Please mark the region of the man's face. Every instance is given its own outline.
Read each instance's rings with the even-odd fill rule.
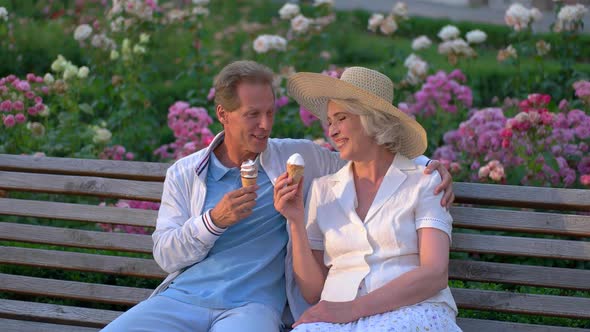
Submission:
[[[274,120],[275,104],[273,93],[270,85],[266,84],[258,84],[245,82],[239,84],[237,88],[237,93],[240,100],[240,108],[230,112],[225,112],[226,120],[224,124],[225,136],[225,140],[229,140],[232,142],[231,146],[236,146],[241,150],[240,153],[245,155],[258,154],[262,152],[266,149],[269,136],[271,132]]]

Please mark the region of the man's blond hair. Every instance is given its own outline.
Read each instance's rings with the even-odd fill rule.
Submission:
[[[221,105],[226,111],[233,111],[240,107],[240,100],[237,94],[237,88],[240,83],[244,82],[258,84],[268,84],[273,90],[274,97],[273,80],[273,72],[267,67],[254,61],[242,60],[231,63],[223,68],[214,81],[215,95],[215,105]]]

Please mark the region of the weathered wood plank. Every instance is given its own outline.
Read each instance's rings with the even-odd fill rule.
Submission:
[[[453,206],[450,211],[453,217],[453,226],[461,228],[511,231],[531,233],[578,236],[590,237],[590,216],[565,214],[535,212],[525,211],[515,211],[495,209],[476,208]]]
[[[26,217],[32,217],[90,222],[148,227],[155,227],[158,212],[153,210],[149,210],[125,208],[120,208],[108,206],[100,206],[54,202],[24,200],[18,199],[0,198],[0,215],[10,215]]]
[[[88,327],[103,327],[123,313],[116,311],[93,309],[42,303],[20,301],[0,299],[0,318],[5,318],[19,320],[39,321],[44,322],[57,324],[76,325]]]
[[[3,222],[0,225],[0,239],[3,240],[56,245],[85,248],[102,249],[118,251],[125,251],[151,254],[153,245],[151,236],[145,235],[123,233],[90,231],[74,229]]]
[[[456,203],[463,203],[523,207],[533,207],[545,209],[566,210],[575,210],[590,211],[590,190],[576,189],[566,189],[539,187],[504,185],[483,184],[471,183],[454,183],[453,187],[456,197]]]
[[[458,307],[465,309],[488,310],[503,312],[528,314],[571,318],[590,319],[590,298],[528,294],[516,293],[501,291],[493,291],[472,289],[452,288],[451,290]]]
[[[159,279],[166,277],[167,273],[162,270],[153,259],[147,259],[116,256],[98,255],[74,252],[70,252],[50,250],[0,246],[0,263],[20,265],[47,268],[93,272]]]
[[[3,332],[97,332],[100,330],[97,328],[92,328],[79,326],[65,325],[60,325],[28,321],[7,319],[0,319],[0,326]]]
[[[4,291],[13,293],[37,296],[43,296],[63,298],[94,302],[127,305],[134,305],[144,300],[149,297],[153,290],[140,288],[117,286],[62,280],[50,279],[0,273],[0,291]]]
[[[0,170],[21,172],[42,173],[72,175],[94,176],[127,179],[158,181],[163,181],[167,168],[172,164],[164,163],[129,161],[99,160],[70,158],[42,157],[25,156],[19,155],[0,154]]]
[[[481,332],[517,331],[520,332],[588,332],[588,329],[572,328],[566,327],[552,326],[518,323],[488,320],[467,318],[457,318],[457,324],[466,332],[474,331]]]
[[[151,182],[78,176],[56,175],[12,172],[0,171],[0,189],[7,190],[35,192],[75,195],[86,195],[100,197],[132,199],[151,201],[160,201],[163,188],[162,182]]]
[[[547,287],[582,290],[590,291],[590,270],[549,267],[476,261],[470,261],[451,259],[449,266],[449,278],[458,280],[503,283],[522,285]]]
[[[534,257],[564,259],[590,261],[590,242],[580,241],[559,240],[535,238],[530,238],[506,236],[454,233],[451,249],[454,251],[498,254],[502,255]]]

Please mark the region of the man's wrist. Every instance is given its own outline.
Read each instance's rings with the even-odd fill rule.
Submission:
[[[218,216],[214,208],[208,212],[209,214],[209,216],[213,224],[217,227],[221,229],[224,229],[228,227],[221,222],[222,218],[219,216]]]

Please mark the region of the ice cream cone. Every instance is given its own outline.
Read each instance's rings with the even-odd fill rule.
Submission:
[[[241,179],[243,188],[244,187],[251,186],[251,185],[255,185],[257,182],[257,177],[246,177],[242,176]]]
[[[287,164],[287,170],[289,177],[293,179],[293,184],[298,184],[304,174],[304,166],[300,165],[291,164]]]
[[[245,187],[257,184],[258,168],[255,162],[251,160],[249,160],[242,163],[241,168],[241,174],[242,186]]]

